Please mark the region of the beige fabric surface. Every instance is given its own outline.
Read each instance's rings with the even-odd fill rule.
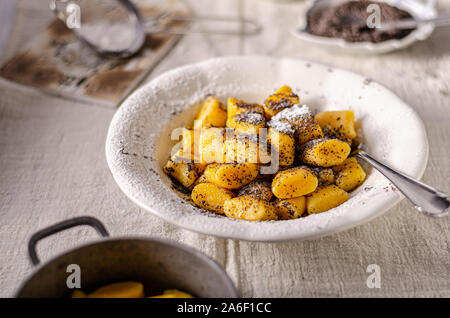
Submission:
[[[105,161],[104,146],[106,132],[114,110],[74,102],[47,95],[0,79],[0,287],[0,297],[12,297],[20,284],[33,271],[26,254],[27,241],[36,230],[73,216],[92,215],[103,221],[113,236],[136,235],[164,237],[192,246],[210,256],[223,265],[236,284],[243,297],[314,297],[320,296],[355,297],[450,297],[450,218],[433,219],[420,215],[404,200],[384,215],[362,226],[327,237],[311,241],[268,244],[219,239],[183,230],[165,222],[136,206],[123,195],[111,176]],[[290,36],[287,31],[296,24],[303,2],[297,1],[279,4],[271,1],[252,0],[238,1],[191,0],[191,5],[200,13],[240,14],[256,18],[265,25],[263,33],[251,38],[204,35],[186,36],[150,75],[149,80],[171,68],[217,56],[243,54],[264,54],[278,56],[300,57],[356,71],[382,83],[399,95],[419,113],[425,124],[430,142],[430,158],[423,180],[450,194],[450,28],[443,28],[435,31],[429,40],[419,43],[404,51],[380,56],[349,56],[309,47]],[[21,0],[18,5],[13,31],[3,61],[52,19],[45,0]],[[93,230],[83,227],[73,229],[44,240],[38,247],[39,256],[45,260],[81,243],[98,239]],[[368,264],[378,264],[381,269],[381,289],[369,289],[366,285]],[[450,1],[442,0],[437,2],[441,10],[450,10]]]

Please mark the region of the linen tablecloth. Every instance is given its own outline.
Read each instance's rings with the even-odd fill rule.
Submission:
[[[74,216],[91,215],[103,221],[113,236],[155,236],[171,239],[191,246],[205,253],[222,264],[237,286],[242,296],[249,297],[392,297],[450,297],[450,245],[449,218],[437,219],[428,218],[418,213],[404,200],[384,215],[366,224],[341,233],[311,241],[276,243],[255,243],[216,238],[180,229],[139,208],[125,197],[115,183],[107,167],[104,152],[106,132],[114,110],[62,99],[0,79],[0,287],[0,297],[11,297],[32,269],[27,256],[27,241],[36,230]],[[355,71],[375,80],[390,88],[417,111],[425,123],[430,145],[430,157],[423,180],[445,192],[450,193],[450,28],[437,29],[429,39],[400,52],[376,56],[349,56],[311,47],[296,40],[288,32],[297,22],[304,3],[300,1],[284,2],[253,0],[239,1],[190,0],[190,4],[198,14],[210,13],[246,16],[258,19],[265,28],[260,35],[246,38],[241,36],[195,35],[185,36],[151,74],[148,80],[172,68],[217,56],[247,54],[299,57]],[[46,0],[20,0],[17,5],[12,32],[1,61],[5,60],[30,39],[53,18]],[[96,233],[87,227],[73,228],[43,241],[38,245],[38,253],[43,261],[81,243],[98,239]],[[366,281],[369,275],[366,271],[369,264],[378,264],[381,270],[381,288],[367,288]],[[439,9],[450,11],[450,1],[438,1]]]

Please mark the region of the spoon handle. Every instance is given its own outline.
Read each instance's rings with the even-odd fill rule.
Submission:
[[[450,209],[450,197],[443,193],[419,181],[414,179],[403,173],[387,165],[382,163],[364,151],[358,151],[356,156],[364,160],[370,164],[392,182],[395,186],[408,200],[412,202],[415,208],[425,215],[435,217],[442,217],[447,215]]]
[[[450,25],[450,13],[444,13],[434,18],[416,19],[404,19],[395,21],[391,21],[382,23],[380,29],[385,30],[397,28],[398,29],[411,29],[416,27],[420,24],[425,23],[432,23],[436,26],[445,26]]]
[[[212,16],[214,15],[202,16],[197,15],[190,17],[180,16],[162,13],[156,17],[150,18],[145,20],[144,24],[148,33],[150,34],[154,33],[165,34],[176,34],[180,35],[187,34],[211,34],[234,35],[257,35],[263,27],[255,21],[247,18],[239,18],[228,16]],[[233,29],[228,30],[226,29],[214,29],[201,30],[181,29],[177,27],[162,27],[158,26],[164,21],[177,22],[188,22],[191,24],[204,22],[210,25],[227,23],[230,27],[234,25]]]

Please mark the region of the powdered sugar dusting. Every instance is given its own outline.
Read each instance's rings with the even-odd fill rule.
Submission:
[[[308,106],[304,105],[297,104],[289,108],[284,109],[274,116],[271,119],[268,124],[269,126],[282,133],[289,134],[294,134],[296,130],[295,128],[295,124],[300,122],[303,118],[307,118],[313,116],[311,111]]]
[[[240,122],[243,122],[255,125],[257,125],[265,121],[265,117],[261,114],[253,111],[248,111],[234,116],[233,118]]]
[[[289,108],[287,108],[283,110],[277,114],[272,118],[275,121],[287,120],[291,122],[293,122],[297,121],[302,118],[308,116],[312,116],[312,112],[311,111],[307,105],[303,105],[297,104]]]
[[[294,125],[288,122],[278,121],[272,120],[268,122],[268,126],[282,133],[291,135],[295,134],[295,130]]]

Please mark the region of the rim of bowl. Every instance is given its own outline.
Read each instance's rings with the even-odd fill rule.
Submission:
[[[350,221],[339,224],[336,222],[334,226],[325,233],[320,231],[309,235],[294,235],[291,233],[279,233],[275,236],[264,234],[257,235],[241,231],[237,235],[236,233],[222,232],[219,228],[213,233],[207,229],[194,226],[188,222],[180,222],[166,215],[164,211],[160,211],[147,205],[139,200],[119,178],[119,169],[115,165],[115,160],[109,149],[113,132],[112,131],[124,108],[120,108],[115,114],[109,126],[106,144],[106,152],[107,162],[114,179],[120,188],[130,200],[142,208],[161,218],[166,221],[179,227],[203,234],[224,238],[258,242],[277,242],[286,241],[309,240],[331,235],[360,225],[366,223],[383,214],[403,199],[403,196],[398,191],[394,192],[385,193],[382,200],[375,201],[365,207],[364,211]],[[265,56],[261,55],[248,55],[244,56],[228,56],[209,59],[201,62],[185,65],[171,70],[160,75],[134,92],[129,98],[140,94],[151,86],[154,82],[166,76],[171,77],[175,74],[189,68],[198,68],[213,62],[224,62],[236,60],[247,59],[254,61],[256,59],[274,62],[287,61],[298,63],[309,63],[317,66],[330,68],[362,80],[367,79],[363,75],[344,69],[304,59]],[[407,104],[395,93],[383,85],[374,80],[371,80],[371,85],[376,85],[381,88],[402,106],[410,111],[415,123],[421,128],[423,148],[421,160],[416,163],[414,173],[410,173],[411,176],[419,179],[422,177],[427,165],[429,153],[429,144],[424,124],[417,112],[412,107]]]

